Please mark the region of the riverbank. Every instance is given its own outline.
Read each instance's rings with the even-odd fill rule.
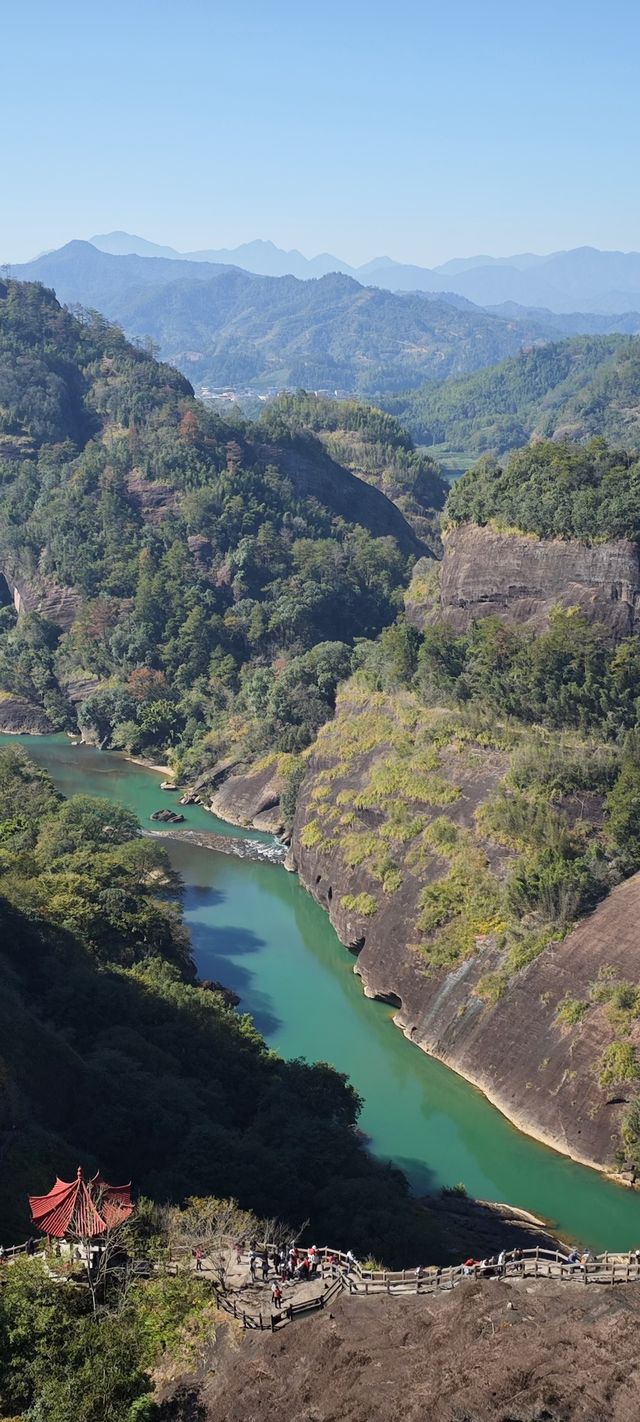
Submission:
[[[635,1189],[635,1183],[610,1170],[600,1162],[569,1148],[556,1134],[541,1131],[536,1121],[513,1108],[486,1080],[465,1071],[443,1053],[439,1053],[424,1045],[414,1036],[416,1028],[404,1023],[399,1012],[392,1019],[407,1041],[454,1072],[476,1090],[512,1125],[523,1134],[580,1165],[596,1171],[615,1184],[628,1189]],[[371,1000],[375,1000],[375,994],[366,988],[363,977],[356,962],[353,973],[363,981],[363,994]]]
[[[123,752],[123,758],[129,762],[159,774],[166,778],[174,779],[174,773],[170,765],[166,764],[158,764],[142,757],[129,755]]]
[[[525,1110],[514,1106],[486,1075],[464,1069],[455,1057],[428,1044],[417,1035],[419,1028],[417,1023],[405,1018],[400,1008],[394,1012],[392,1019],[410,1045],[419,1047],[422,1052],[440,1062],[481,1094],[517,1130],[550,1149],[581,1165],[594,1170],[621,1187],[634,1188],[634,1184],[609,1168],[601,1161],[585,1152],[581,1152],[558,1133],[541,1128],[537,1119]],[[177,829],[163,833],[157,837],[186,840],[201,847],[235,855],[245,859],[260,859],[280,864],[295,874],[305,892],[311,892],[310,888],[301,880],[291,856],[284,846],[279,845],[270,851],[262,846],[252,849],[250,840],[240,841],[230,838],[226,839],[212,832],[197,832]],[[357,958],[352,970],[360,981],[364,995],[368,999],[380,1000],[380,995],[371,986],[361,960]],[[126,758],[158,773],[164,773],[166,768],[151,765],[138,758]],[[352,947],[340,934],[338,922],[332,923],[346,949]],[[392,990],[385,1000],[393,1002],[394,995]],[[228,819],[229,825],[239,825],[239,821]],[[215,812],[202,805],[206,813]],[[321,903],[323,910],[328,911],[329,907]]]
[[[372,1154],[401,1168],[416,1196],[437,1199],[440,1191],[463,1182],[470,1199],[509,1202],[550,1223],[551,1231],[597,1250],[635,1248],[640,1238],[640,1198],[636,1192],[620,1190],[602,1176],[520,1133],[460,1076],[423,1051],[413,1051],[402,1032],[394,1028],[390,1006],[366,998],[353,972],[354,958],[339,941],[326,914],[293,874],[274,873],[272,864],[209,851],[187,840],[181,829],[164,842],[174,870],[184,884],[184,920],[190,932],[198,975],[203,980],[224,982],[240,999],[240,1011],[248,1013],[271,1049],[286,1060],[325,1061],[347,1076],[364,1102],[358,1122]],[[71,747],[65,737],[21,738],[25,749],[50,772],[63,794],[103,794],[134,811],[143,825],[159,803],[157,774],[127,762],[122,756],[87,746]],[[185,808],[188,829],[222,832],[226,829],[198,805]]]
[[[418,1016],[409,1017],[401,998],[395,994],[396,983],[385,993],[377,991],[367,970],[367,955],[360,953],[352,968],[366,1000],[387,1001],[393,1008],[392,1021],[410,1045],[419,1048],[422,1054],[440,1063],[481,1095],[508,1123],[525,1136],[581,1166],[593,1170],[619,1188],[633,1189],[634,1185],[589,1152],[580,1150],[560,1132],[543,1128],[534,1114],[497,1087],[486,1071],[478,1072],[465,1067],[456,1055],[438,1048],[433,1032],[428,1040],[421,1037]],[[224,836],[214,832],[178,827],[162,831],[144,830],[148,834],[178,842],[186,842],[203,849],[230,855],[244,860],[282,865],[294,874],[303,891],[313,897],[327,915],[343,946],[352,952],[354,946],[343,937],[341,917],[332,912],[332,902],[326,902],[300,874],[292,854],[282,845],[265,846],[249,838],[241,840],[231,835]],[[126,760],[158,775],[170,774],[169,767],[152,763],[141,757],[125,756]],[[200,808],[205,816],[221,819],[214,809],[201,804]],[[238,820],[225,817],[223,822],[233,828],[248,828]]]

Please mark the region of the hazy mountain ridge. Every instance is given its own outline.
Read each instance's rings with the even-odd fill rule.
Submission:
[[[483,306],[510,301],[526,306],[546,307],[555,312],[589,311],[612,313],[629,310],[640,304],[640,252],[603,251],[586,246],[544,255],[525,253],[502,258],[483,255],[452,259],[431,269],[417,264],[397,262],[385,255],[356,267],[326,252],[307,260],[298,250],[286,252],[267,241],[254,241],[235,248],[180,253],[129,234],[118,232],[94,236],[91,243],[103,251],[119,253],[130,251],[143,255],[236,264],[261,275],[294,275],[304,278],[340,271],[366,285],[380,285],[393,290],[451,291]]]

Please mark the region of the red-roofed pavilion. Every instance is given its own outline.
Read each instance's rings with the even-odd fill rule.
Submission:
[[[40,1231],[51,1237],[61,1239],[68,1235],[76,1239],[96,1238],[128,1219],[134,1208],[131,1198],[131,1185],[111,1186],[101,1178],[99,1172],[86,1182],[82,1170],[79,1166],[75,1182],[65,1182],[57,1178],[51,1191],[47,1195],[28,1197],[33,1221]]]

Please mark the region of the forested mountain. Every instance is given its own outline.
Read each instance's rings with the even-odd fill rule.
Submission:
[[[15,627],[12,609],[3,612],[5,635],[0,640],[0,689],[42,705],[54,726],[70,724],[66,689],[79,681],[96,689],[79,711],[86,732],[133,749],[171,743],[189,750],[203,738],[233,734],[261,749],[300,750],[330,711],[337,680],[348,668],[354,638],[373,635],[396,616],[411,560],[425,548],[393,502],[335,461],[313,435],[223,421],[195,401],[186,378],[132,346],[100,317],[79,320],[60,308],[52,293],[37,285],[3,283],[0,287],[0,554],[9,585],[18,588],[27,613]],[[54,588],[71,590],[60,618],[47,600]],[[433,473],[433,501],[442,502],[441,482]]]
[[[260,391],[302,387],[349,394],[394,391],[429,380],[476,369],[518,351],[523,343],[545,337],[547,328],[535,321],[518,322],[493,316],[465,304],[428,300],[419,294],[398,295],[362,285],[340,273],[302,282],[293,277],[258,277],[238,270],[211,268],[209,281],[205,265],[134,256],[117,256],[100,253],[88,243],[72,243],[14,271],[17,276],[53,287],[60,301],[91,306],[122,325],[129,338],[155,341],[163,358],[180,367],[198,386],[224,388],[230,386]]]
[[[570,339],[527,350],[491,368],[458,379],[428,385],[390,402],[390,407],[410,429],[418,441],[437,448],[443,456],[453,458],[457,452],[468,460],[484,452],[499,454],[526,442],[533,436],[587,440],[596,435],[629,448],[640,444],[640,340],[613,335]]]
[[[433,545],[439,538],[439,514],[443,507],[449,487],[435,463],[423,452],[416,451],[411,437],[396,418],[374,407],[352,401],[336,401],[300,391],[296,394],[282,394],[267,406],[261,418],[261,425],[275,435],[310,432],[319,439],[332,458],[362,479],[378,488],[400,508],[418,535]]]
[[[609,448],[603,440],[595,439],[583,448],[567,443],[540,442],[515,452],[508,461],[499,464],[491,459],[482,460],[453,487],[447,503],[447,521],[453,524],[468,522],[482,526],[490,523],[500,528],[532,534],[538,538],[561,537],[585,542],[625,539],[640,543],[640,460],[637,454]]]

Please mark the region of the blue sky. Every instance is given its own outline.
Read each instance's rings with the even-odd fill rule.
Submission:
[[[234,244],[260,236],[310,254],[327,249],[356,264],[382,254],[427,265],[474,252],[546,251],[578,245],[640,249],[638,54],[640,7],[628,0],[473,2],[291,0],[111,0],[107,5],[85,0],[4,0],[0,5],[2,162],[0,184],[0,260],[18,262],[75,237],[121,228],[185,250]]]

